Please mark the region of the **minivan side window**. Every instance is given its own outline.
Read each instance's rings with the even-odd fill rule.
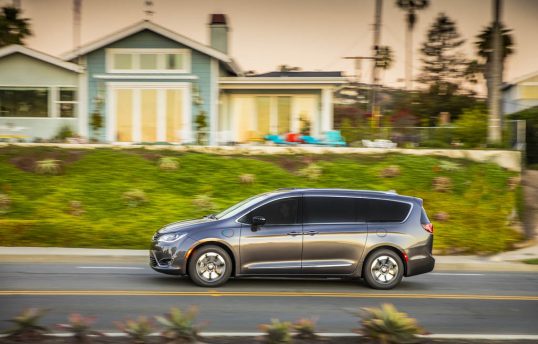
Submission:
[[[266,220],[266,225],[273,225],[298,224],[298,214],[299,198],[286,198],[273,201],[255,209],[241,219],[240,222],[249,224],[252,223],[252,217],[257,216],[263,216]]]
[[[405,220],[409,213],[411,206],[410,204],[402,202],[386,200],[374,199],[363,199],[360,203],[358,209],[367,209],[366,217],[368,222],[401,222]]]
[[[303,202],[303,221],[305,224],[310,223],[344,223],[355,222],[357,221],[356,216],[355,203],[354,198],[338,197],[323,197],[304,197]]]

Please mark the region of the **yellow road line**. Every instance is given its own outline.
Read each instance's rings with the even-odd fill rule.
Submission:
[[[42,296],[139,296],[189,296],[212,297],[312,297],[335,298],[380,298],[403,299],[445,299],[468,300],[507,300],[530,301],[538,301],[538,296],[508,295],[489,295],[457,294],[415,294],[381,293],[341,292],[259,292],[237,291],[169,291],[105,290],[0,290],[0,296],[13,295]]]

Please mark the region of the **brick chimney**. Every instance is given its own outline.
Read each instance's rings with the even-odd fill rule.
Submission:
[[[229,28],[227,24],[227,20],[226,15],[222,14],[210,14],[210,22],[209,26],[210,30],[210,46],[215,49],[220,51],[228,55],[228,34]]]

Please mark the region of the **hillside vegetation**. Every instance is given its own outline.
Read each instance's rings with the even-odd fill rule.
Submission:
[[[146,248],[153,233],[168,222],[199,217],[223,209],[249,196],[283,187],[318,187],[387,190],[423,198],[425,206],[435,225],[435,248],[445,252],[497,252],[508,248],[520,238],[510,227],[510,217],[516,207],[518,189],[516,175],[493,164],[443,158],[405,155],[288,155],[232,156],[188,152],[158,151],[139,149],[105,149],[81,150],[40,147],[7,147],[0,148],[0,246],[51,246],[117,248]]]

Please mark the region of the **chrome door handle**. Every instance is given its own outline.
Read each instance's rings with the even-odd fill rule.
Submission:
[[[312,236],[320,233],[316,231],[309,231],[304,234],[309,235],[311,235]]]
[[[293,236],[302,235],[300,234],[302,233],[293,231],[288,233],[286,234],[288,235]]]

